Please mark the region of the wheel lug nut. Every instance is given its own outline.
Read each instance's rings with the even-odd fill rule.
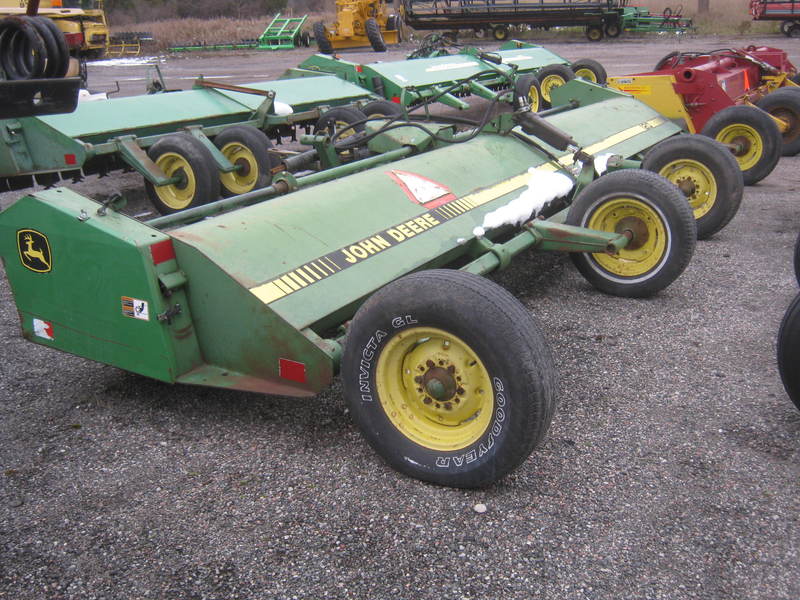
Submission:
[[[424,404],[429,405],[432,403],[432,399],[431,398],[426,396],[423,400]]]

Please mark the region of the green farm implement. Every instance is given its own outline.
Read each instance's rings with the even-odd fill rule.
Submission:
[[[446,0],[402,0],[402,14],[407,25],[418,30],[446,30],[454,37],[459,31],[470,30],[478,34],[491,35],[495,40],[504,41],[510,39],[512,27],[525,28],[583,27],[588,40],[595,42],[605,37],[617,38],[624,30],[644,32],[661,32],[665,31],[682,32],[691,27],[691,20],[683,18],[668,8],[660,15],[651,15],[647,8],[628,6],[628,0],[476,0],[453,2]]]
[[[301,17],[291,18],[283,17],[278,13],[259,37],[255,39],[243,40],[236,42],[213,44],[200,43],[175,46],[167,49],[174,52],[193,51],[244,50],[273,50],[292,49],[296,47],[309,47],[311,38],[309,33],[302,30],[307,18],[307,14]]]
[[[191,90],[79,104],[73,113],[0,120],[4,133],[0,148],[0,180],[3,189],[21,189],[34,184],[51,185],[63,178],[79,178],[86,174],[104,175],[117,169],[134,169],[144,176],[152,200],[162,212],[170,212],[218,199],[222,184],[222,193],[229,195],[246,192],[269,183],[271,177],[270,136],[279,142],[282,136],[295,137],[297,128],[308,131],[319,122],[328,107],[337,107],[371,99],[370,92],[335,77],[323,76],[312,79],[261,82],[242,87],[199,80]]]
[[[689,154],[693,164],[719,176],[712,162],[693,153],[679,127],[628,95],[575,79],[553,90],[551,109],[536,115],[526,105],[465,129],[462,119],[372,118],[356,136],[346,129],[302,137],[313,149],[285,158],[267,187],[143,222],[124,215],[115,199],[101,204],[62,188],[28,194],[0,214],[0,252],[20,315],[23,335],[31,341],[170,383],[183,383],[290,396],[312,396],[327,387],[339,373],[348,407],[367,440],[388,463],[411,476],[446,485],[468,487],[489,485],[521,464],[545,435],[556,408],[553,359],[535,319],[521,303],[482,275],[507,267],[515,256],[529,249],[567,252],[582,275],[600,291],[627,297],[651,296],[671,284],[689,263],[697,230],[685,193],[658,174],[638,167],[659,148],[676,164]],[[706,140],[706,158],[719,151],[712,140]],[[326,156],[329,169],[312,168]]]
[[[583,59],[572,63],[541,46],[511,41],[495,52],[486,52],[473,48],[463,48],[459,53],[417,58],[410,60],[361,64],[319,54],[310,57],[288,73],[295,77],[322,73],[334,74],[401,106],[415,105],[436,96],[437,101],[457,109],[466,109],[470,106],[463,98],[469,94],[490,100],[496,99],[498,90],[507,90],[506,100],[511,101],[520,94],[526,96],[536,109],[549,105],[551,89],[573,78],[577,74],[591,81],[604,84],[606,75],[602,65],[590,59]],[[509,75],[513,76],[513,87],[509,80]]]

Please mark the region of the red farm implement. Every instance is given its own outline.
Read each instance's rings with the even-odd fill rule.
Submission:
[[[611,85],[636,97],[671,119],[681,121],[690,133],[700,133],[716,139],[730,148],[740,165],[746,184],[753,184],[767,176],[774,168],[781,155],[794,155],[800,152],[800,90],[794,80],[797,76],[797,69],[788,59],[786,52],[775,48],[750,46],[745,49],[723,49],[706,52],[673,52],[663,57],[652,72],[608,78]]]

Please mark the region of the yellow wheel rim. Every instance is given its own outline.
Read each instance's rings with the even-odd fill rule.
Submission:
[[[659,174],[666,178],[678,187],[685,195],[693,211],[695,220],[701,218],[711,210],[716,202],[718,190],[716,180],[710,169],[701,163],[690,159],[679,159],[669,163],[660,170]]]
[[[162,186],[154,186],[155,191],[160,200],[172,210],[181,210],[187,208],[195,198],[196,188],[196,180],[192,167],[184,157],[177,153],[169,152],[161,155],[155,162],[168,178],[181,177],[181,182]]]
[[[637,277],[648,273],[662,261],[667,251],[668,240],[666,227],[659,213],[646,203],[634,198],[616,198],[600,205],[591,216],[586,226],[592,229],[610,232],[623,233],[630,232],[634,235],[628,245],[617,254],[596,253],[592,255],[597,264],[608,272],[621,277]]]
[[[592,82],[597,83],[597,78],[595,73],[591,69],[585,68],[579,68],[575,73],[576,77]]]
[[[565,84],[565,79],[558,75],[547,75],[540,83],[541,94],[544,99],[549,102],[551,101],[551,92],[554,88],[559,87]]]
[[[476,354],[463,340],[442,330],[428,327],[415,327],[397,333],[387,344],[381,354],[376,366],[376,386],[382,407],[394,427],[409,439],[425,448],[443,451],[457,451],[477,442],[489,427],[494,405],[494,395],[488,371]]]
[[[225,145],[220,149],[222,153],[233,165],[239,168],[235,171],[220,174],[220,180],[223,186],[229,191],[234,194],[241,194],[251,191],[255,186],[260,174],[257,160],[251,149],[239,142],[234,141]]]
[[[763,155],[764,150],[762,138],[759,134],[753,127],[740,123],[736,123],[725,127],[717,134],[716,139],[724,144],[731,144],[737,148],[734,155],[740,166],[741,170],[749,170],[759,163]]]
[[[535,86],[531,86],[528,91],[527,96],[529,103],[531,112],[538,112],[540,108],[540,96],[539,92]]]
[[[352,128],[348,122],[340,120],[336,120],[334,123],[334,131],[328,133],[332,135],[336,133],[342,132],[337,139],[339,140],[343,140],[356,134],[357,132]]]

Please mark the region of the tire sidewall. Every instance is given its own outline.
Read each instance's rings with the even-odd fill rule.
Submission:
[[[711,208],[696,221],[698,239],[706,239],[724,227],[735,215],[740,205],[743,191],[743,185],[741,173],[735,160],[725,147],[709,137],[680,135],[660,142],[647,153],[641,167],[657,174],[667,165],[674,161],[683,159],[696,161],[708,168],[715,180],[717,188],[717,196]]]
[[[229,143],[236,142],[247,148],[252,154],[259,170],[258,177],[250,191],[268,186],[272,179],[271,169],[275,165],[268,151],[271,145],[270,141],[262,131],[250,126],[235,126],[223,130],[213,141],[220,151]],[[222,196],[231,196],[236,193],[227,189],[221,181]]]
[[[800,371],[796,368],[800,361],[800,294],[798,294],[790,304],[781,322],[777,340],[777,363],[782,382],[787,394],[798,409],[800,409]]]
[[[588,186],[580,193],[571,206],[566,220],[566,224],[586,227],[593,213],[606,202],[621,197],[632,198],[648,207],[656,214],[665,230],[667,246],[659,262],[645,273],[630,277],[621,276],[608,271],[597,262],[591,253],[580,252],[570,254],[572,261],[587,280],[600,290],[617,296],[634,297],[644,297],[652,295],[671,284],[685,269],[693,253],[696,240],[696,226],[691,209],[680,191],[666,179],[649,171],[623,170],[605,175]],[[634,190],[632,183],[624,181],[630,176],[643,179],[638,184],[644,189]]]
[[[754,107],[737,105],[728,107],[715,114],[707,121],[702,130],[702,134],[718,141],[717,136],[725,127],[735,124],[745,125],[753,129],[760,137],[763,150],[760,160],[750,168],[742,171],[744,185],[753,185],[770,174],[775,167],[781,155],[782,137],[776,124],[766,112]]]
[[[763,110],[771,114],[778,109],[786,110],[790,112],[795,125],[792,139],[787,139],[785,134],[781,134],[782,143],[781,154],[784,156],[794,156],[800,152],[800,88],[787,88],[779,89],[765,96],[756,105]]]
[[[162,215],[171,214],[208,203],[219,198],[220,188],[217,166],[210,152],[200,141],[188,134],[180,133],[165,136],[152,145],[148,151],[148,156],[156,163],[159,157],[167,153],[175,153],[181,155],[192,170],[195,178],[196,192],[194,199],[185,207],[177,209],[165,204],[158,196],[155,185],[146,180],[146,189],[151,200]]]
[[[513,469],[521,461],[510,459],[505,450],[526,435],[526,420],[521,407],[523,391],[515,386],[516,380],[502,356],[503,340],[494,340],[486,329],[481,330],[473,325],[481,321],[482,314],[468,309],[448,316],[441,305],[431,304],[423,294],[409,294],[401,313],[371,310],[387,292],[385,287],[370,298],[356,316],[346,342],[341,377],[351,414],[371,446],[394,468],[411,476],[435,483],[460,487],[474,487],[484,485]],[[462,339],[482,361],[492,383],[494,398],[493,412],[487,428],[476,442],[456,451],[445,451],[426,448],[412,441],[395,428],[381,404],[376,385],[378,362],[388,343],[398,334],[413,327],[436,327]],[[553,406],[541,417],[550,420]],[[534,444],[529,444],[523,458],[530,452]],[[392,453],[382,451],[391,447]]]

